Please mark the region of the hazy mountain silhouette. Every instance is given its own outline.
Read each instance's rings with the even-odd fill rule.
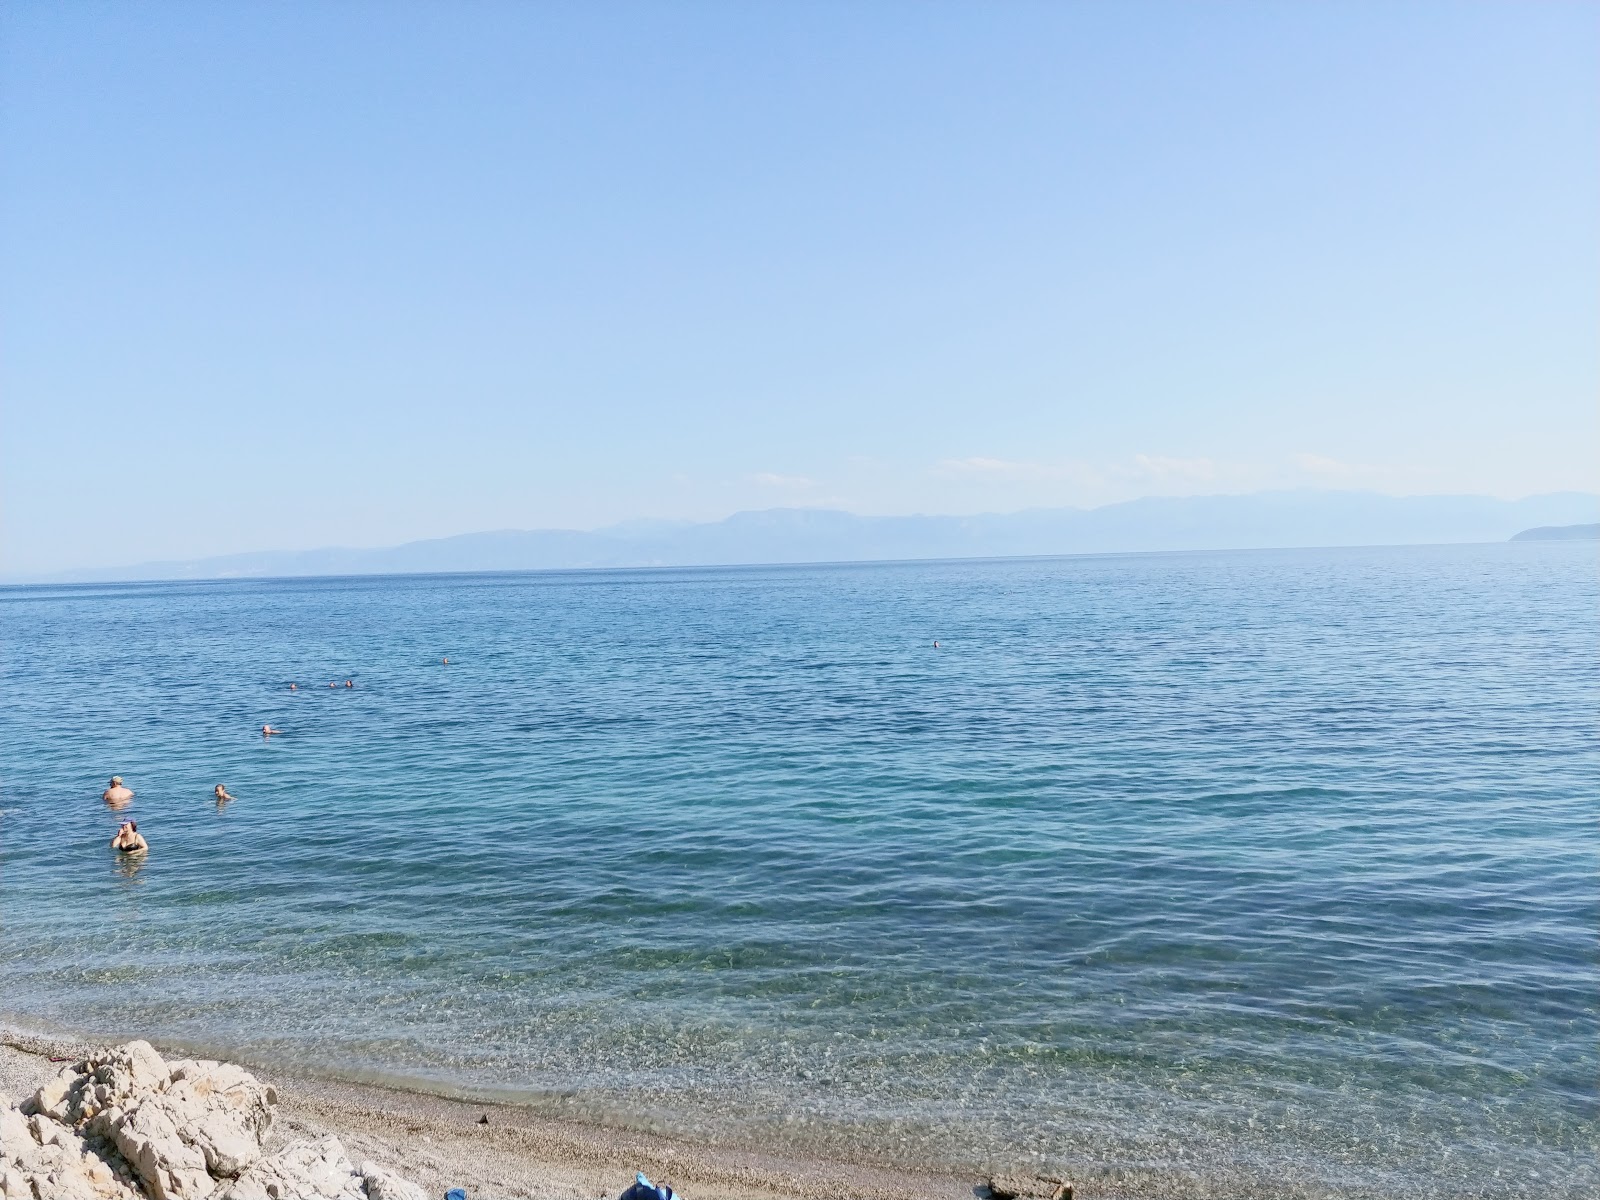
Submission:
[[[1600,540],[1600,523],[1558,526],[1545,526],[1523,530],[1515,535],[1511,540],[1516,541],[1583,540]]]
[[[1511,501],[1472,495],[1395,497],[1363,492],[1283,491],[1251,494],[1142,499],[1090,509],[1033,509],[1003,515],[873,517],[820,509],[779,509],[740,512],[718,522],[631,521],[594,531],[550,530],[481,532],[381,548],[265,552],[52,573],[32,581],[98,581],[573,568],[720,565],[1213,549],[1504,541],[1531,527],[1573,524],[1600,519],[1600,495],[1558,492]]]

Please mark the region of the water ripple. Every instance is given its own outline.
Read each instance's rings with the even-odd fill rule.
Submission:
[[[1517,545],[704,571],[622,572],[0,589],[7,704],[0,714],[0,1003],[15,1018],[107,1033],[136,1032],[243,1056],[518,1099],[560,1112],[960,1163],[1192,1171],[1220,1165],[1323,1181],[1350,1194],[1579,1196],[1596,1192],[1596,784],[1600,774],[1600,588],[1588,546]],[[112,771],[128,778],[152,852],[144,865],[112,862],[104,846],[115,820],[95,799]],[[240,799],[218,811],[209,791],[220,780]]]

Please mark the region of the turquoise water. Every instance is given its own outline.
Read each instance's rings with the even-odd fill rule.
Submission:
[[[561,573],[0,589],[5,699],[0,721],[0,1012],[17,1023],[161,1038],[247,1059],[522,1101],[552,1111],[894,1160],[1317,1179],[1356,1195],[1582,1195],[1600,1186],[1596,1147],[1600,589],[1593,546],[1527,544],[718,570]],[[152,851],[142,866],[117,861],[105,845],[118,820],[97,799],[112,772],[125,776]],[[220,812],[209,795],[219,781],[239,798]]]

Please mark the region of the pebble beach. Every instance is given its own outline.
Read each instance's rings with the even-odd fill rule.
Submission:
[[[546,1119],[511,1105],[475,1102],[363,1084],[257,1070],[274,1097],[275,1118],[262,1146],[262,1154],[335,1136],[353,1160],[374,1162],[433,1197],[462,1187],[470,1200],[601,1200],[621,1194],[639,1169],[693,1200],[955,1200],[984,1195],[1049,1198],[1063,1180],[1024,1174],[981,1175],[787,1156],[752,1147],[707,1144],[648,1133]],[[1102,1172],[1074,1182],[1074,1196],[1150,1200],[1294,1197],[1310,1200],[1344,1194],[1285,1180],[1269,1182],[1230,1172],[1211,1175],[1126,1171]],[[106,1054],[107,1046],[7,1030],[0,1033],[0,1107],[22,1103],[76,1061]],[[313,1195],[286,1194],[283,1200],[314,1200]],[[16,1149],[0,1144],[0,1156]]]

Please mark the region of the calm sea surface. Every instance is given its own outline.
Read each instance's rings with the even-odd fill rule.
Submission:
[[[564,573],[0,589],[0,1014],[15,1024],[160,1038],[206,1050],[739,1140],[1001,1167],[1257,1173],[1391,1195],[1595,1195],[1600,893],[1600,586],[1592,544],[1501,545],[721,570]],[[140,868],[106,849],[117,820],[98,800],[110,774],[125,776],[152,851]],[[221,781],[239,798],[219,812],[210,789]]]

